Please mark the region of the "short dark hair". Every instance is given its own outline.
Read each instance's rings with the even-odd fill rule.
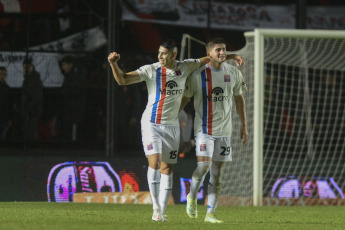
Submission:
[[[174,51],[175,48],[177,51],[177,48],[174,40],[170,39],[167,39],[165,40],[161,43],[161,46],[169,50],[170,51]]]
[[[33,65],[32,62],[32,60],[33,62],[32,57],[25,57],[25,58],[22,63],[22,64],[31,65],[32,66]]]
[[[64,62],[70,64],[74,64],[75,62],[75,57],[71,55],[66,55],[68,56],[64,56],[61,60],[61,64]]]
[[[223,38],[217,37],[213,37],[215,38],[211,38],[207,41],[206,45],[206,49],[209,50],[213,48],[216,44],[226,44]]]

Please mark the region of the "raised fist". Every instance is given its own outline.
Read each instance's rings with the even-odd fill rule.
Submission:
[[[108,58],[108,62],[111,64],[116,63],[120,58],[120,54],[116,53],[117,52],[113,52],[109,54]]]

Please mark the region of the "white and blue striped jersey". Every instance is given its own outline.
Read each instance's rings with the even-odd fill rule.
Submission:
[[[177,60],[174,69],[170,69],[161,66],[159,62],[152,64],[143,66],[136,70],[140,77],[141,81],[145,81],[147,85],[148,95],[148,102],[142,117],[142,122],[149,122],[157,124],[170,125],[178,125],[178,114],[187,78],[193,71],[200,67],[200,59],[188,59],[181,62]]]
[[[197,70],[188,78],[184,95],[188,97],[194,96],[195,119],[194,126],[194,131],[195,135],[200,134],[207,134],[213,136],[231,136],[232,128],[232,99],[233,95],[239,95],[247,90],[245,82],[241,72],[237,68],[226,63],[223,63],[223,67],[219,70],[213,69],[207,65],[201,67]]]

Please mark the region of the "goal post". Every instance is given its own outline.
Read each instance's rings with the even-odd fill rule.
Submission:
[[[254,103],[253,134],[253,206],[262,206],[263,176],[263,121],[263,112],[264,104],[263,106],[264,90],[263,78],[264,66],[264,54],[263,50],[264,46],[264,37],[260,34],[260,30],[256,30],[254,33],[255,38],[254,49]]]
[[[180,61],[182,61],[187,58],[188,59],[192,58],[192,54],[193,56],[195,55],[201,51],[205,56],[206,50],[206,43],[188,34],[183,34],[181,42],[180,59]],[[196,46],[191,44],[193,43],[192,42],[196,43]],[[185,55],[186,50],[187,48],[187,55]]]
[[[345,204],[345,99],[345,31],[307,30],[256,29],[245,33],[246,45],[242,49],[232,52],[240,55],[244,58],[245,64],[239,68],[245,79],[248,91],[244,93],[246,102],[249,138],[247,144],[243,145],[239,136],[240,122],[234,105],[233,108],[233,127],[232,138],[233,160],[225,166],[222,181],[222,188],[219,205],[253,206],[272,205],[297,205],[324,204],[338,205]],[[190,39],[188,46],[200,47],[200,43]],[[190,57],[196,57],[192,51]],[[234,64],[232,60],[228,62]]]
[[[253,158],[253,199],[252,205],[256,206],[267,205],[267,198],[301,198],[327,198],[342,199],[344,195],[344,169],[343,171],[345,148],[342,142],[345,135],[344,105],[345,75],[345,31],[257,29],[253,32],[245,32],[247,44],[243,49],[235,52],[243,56],[246,61],[246,65],[240,68],[249,82],[253,81],[253,99],[250,92],[247,99],[253,101],[253,112],[249,111],[249,116],[253,116],[251,130],[253,140],[252,144]],[[339,130],[331,124],[333,118],[339,122]],[[287,186],[290,182],[297,183],[295,188]],[[331,133],[330,142],[322,140]],[[330,82],[323,83],[327,78],[331,78]],[[325,94],[322,87],[328,87]],[[314,189],[313,196],[309,193]],[[280,184],[279,180],[286,182]],[[318,146],[321,141],[323,146]],[[329,101],[334,104],[328,105]],[[272,91],[276,91],[274,96]],[[323,97],[318,96],[323,93]],[[278,183],[280,187],[275,187]],[[332,118],[328,115],[333,114]]]
[[[263,136],[264,131],[263,127],[264,121],[264,97],[265,59],[265,50],[270,48],[269,47],[265,47],[265,39],[271,38],[286,39],[296,39],[313,40],[317,39],[332,40],[339,40],[341,45],[345,43],[340,41],[345,39],[345,31],[308,30],[297,30],[257,29],[253,32],[246,33],[246,36],[254,36],[254,107],[253,144],[253,206],[262,206],[263,194],[263,157],[264,153]],[[308,56],[308,51],[304,52],[301,49],[301,56],[304,59],[302,64],[305,69],[311,68],[306,63]],[[340,59],[344,61],[344,52],[337,57],[332,57],[337,63]],[[320,62],[329,62],[321,57]],[[344,70],[344,62],[342,68],[339,64],[339,70]],[[322,48],[327,50],[327,47]],[[340,46],[339,49],[344,48]],[[324,58],[329,57],[325,55]],[[278,62],[282,60],[275,60]],[[315,66],[311,67],[315,69]],[[266,45],[268,45],[267,41]]]

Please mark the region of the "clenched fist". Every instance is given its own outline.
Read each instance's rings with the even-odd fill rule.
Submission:
[[[113,52],[109,54],[108,58],[108,62],[111,64],[115,64],[120,58],[120,54],[116,53],[117,52]]]

